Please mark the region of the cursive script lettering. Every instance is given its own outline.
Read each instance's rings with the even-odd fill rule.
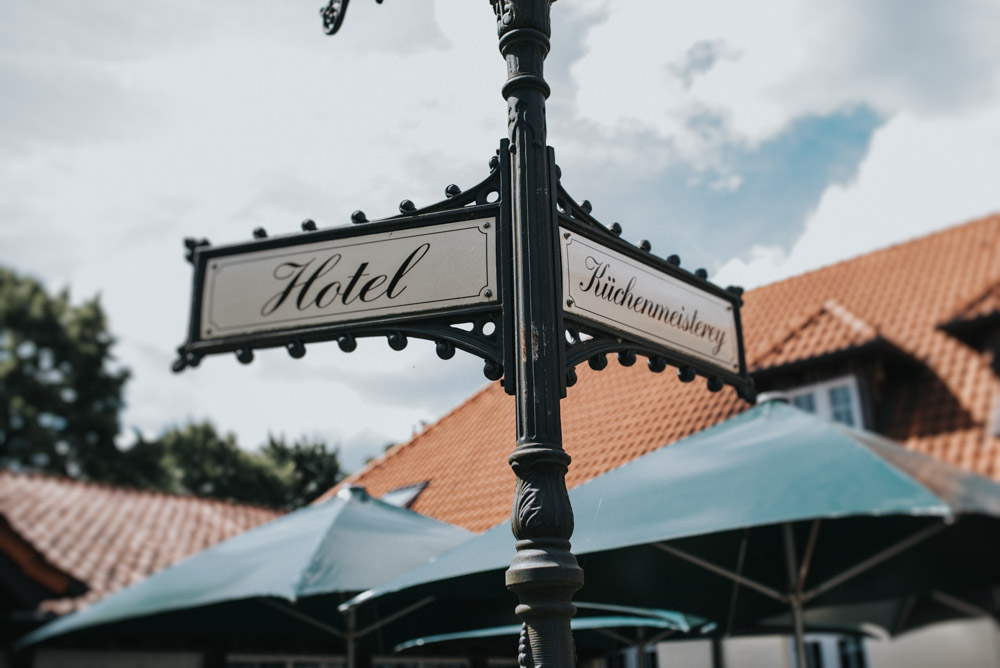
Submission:
[[[357,302],[372,303],[384,298],[388,300],[396,299],[407,289],[405,278],[430,251],[430,243],[423,243],[413,250],[392,272],[380,273],[369,271],[370,261],[361,261],[354,271],[333,280],[322,281],[344,261],[341,253],[335,253],[321,260],[319,255],[304,262],[282,262],[272,272],[272,277],[281,283],[281,288],[264,302],[259,313],[265,317],[272,315],[287,302],[293,303],[299,312],[312,308],[323,310],[341,305],[349,306]]]
[[[622,284],[612,273],[611,263],[587,255],[584,264],[589,275],[587,281],[580,281],[579,286],[582,291],[639,314],[678,330],[691,334],[712,344],[712,354],[717,356],[725,342],[726,330],[722,328],[699,319],[698,309],[689,312],[685,306],[673,307],[634,293],[637,279],[634,275]]]

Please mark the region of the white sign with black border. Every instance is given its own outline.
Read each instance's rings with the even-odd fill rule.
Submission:
[[[268,331],[351,322],[497,302],[496,221],[493,217],[403,229],[214,257],[208,261],[202,286],[199,338],[209,340]]]
[[[565,313],[615,329],[642,341],[690,356],[724,370],[739,373],[740,363],[737,318],[732,303],[703,289],[562,227],[560,232]]]

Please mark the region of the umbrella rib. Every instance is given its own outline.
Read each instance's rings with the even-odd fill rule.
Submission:
[[[649,638],[646,644],[649,645],[654,645],[663,640],[675,634],[679,631],[676,629],[668,629],[660,633],[655,635]]]
[[[629,647],[636,646],[640,646],[640,645],[623,635],[608,629],[596,629],[597,632],[608,637]]]
[[[663,551],[678,557],[721,576],[732,580],[782,603],[788,603],[788,597],[775,590],[750,579],[665,543],[660,542],[651,544]]]
[[[379,629],[401,617],[405,616],[418,609],[434,601],[435,597],[431,596],[423,599],[384,618],[357,632],[354,637],[359,638]]]
[[[691,630],[683,613],[679,613],[658,609],[581,601],[573,601],[574,605],[578,608],[625,613],[630,615],[654,617],[667,622],[685,633]]]
[[[345,639],[346,635],[341,631],[314,618],[290,607],[283,603],[270,599],[264,598],[259,600],[264,603],[289,616],[296,618],[330,634],[341,639]]]
[[[849,568],[802,595],[803,603],[811,600],[850,579],[874,567],[929,538],[943,530],[949,525],[945,521],[930,526],[908,537]]]
[[[905,599],[903,606],[899,614],[894,627],[893,632],[896,635],[900,634],[903,630],[917,602],[917,598],[914,594]]]
[[[971,617],[976,617],[983,616],[988,617],[992,616],[989,612],[969,602],[937,590],[931,593],[931,598],[946,606],[956,611]]]
[[[815,519],[812,524],[809,539],[806,550],[798,575],[796,593],[801,596],[813,557],[821,522],[821,519]]]
[[[733,582],[730,600],[730,604],[727,617],[726,630],[727,635],[731,633],[733,624],[735,619],[735,613],[739,590],[739,582]],[[745,529],[742,536],[737,560],[736,575],[742,575],[745,557],[748,543],[749,529]]]

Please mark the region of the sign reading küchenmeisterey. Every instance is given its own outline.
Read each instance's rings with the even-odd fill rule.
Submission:
[[[492,218],[439,224],[225,255],[208,259],[201,289],[200,338],[205,340],[270,331],[357,321],[487,303],[497,301],[496,254],[496,221]]]
[[[700,288],[564,228],[560,228],[565,312],[624,332],[648,343],[690,356],[727,371],[740,372],[738,331],[732,303]]]

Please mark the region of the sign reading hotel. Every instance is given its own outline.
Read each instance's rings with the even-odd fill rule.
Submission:
[[[611,328],[648,344],[692,357],[728,372],[740,372],[740,365],[737,317],[731,301],[715,295],[704,289],[562,227],[560,232],[565,313]]]
[[[496,221],[493,217],[363,233],[358,226],[311,234],[263,240],[235,246],[198,250],[192,338],[204,341],[273,332],[291,333],[319,326],[354,323],[468,307],[497,301]]]

